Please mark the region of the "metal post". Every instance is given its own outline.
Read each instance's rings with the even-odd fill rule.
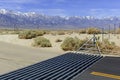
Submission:
[[[110,38],[110,24],[109,26],[109,40]]]
[[[93,41],[94,47],[96,44],[96,37],[94,33],[93,35]]]
[[[116,25],[114,23],[114,37],[115,35]]]
[[[94,51],[93,53],[96,53],[96,51],[98,52],[99,55],[101,55],[101,51],[97,42],[97,39],[95,34],[93,34],[93,37],[84,43],[75,53],[77,53],[78,51],[80,51],[80,50],[90,51],[91,52],[91,50]],[[87,46],[90,46],[90,47],[87,47]],[[92,43],[91,42],[92,41]],[[89,42],[90,42],[90,43]],[[86,47],[85,46],[86,46]],[[93,47],[94,47],[94,48]]]
[[[119,24],[119,30],[120,28],[120,22]]]
[[[13,29],[15,33],[15,24],[13,24]]]
[[[102,42],[104,39],[104,28],[102,28]]]

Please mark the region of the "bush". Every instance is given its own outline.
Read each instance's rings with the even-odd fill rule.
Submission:
[[[65,51],[71,50],[69,51],[73,50],[77,50],[82,44],[82,43],[77,37],[73,38],[71,37],[67,37],[63,42],[61,45],[61,48]]]
[[[21,39],[31,39],[36,37],[36,34],[34,32],[28,31],[24,31],[22,32],[17,36]]]
[[[56,36],[58,34],[55,32],[51,32],[49,33],[53,36]]]
[[[70,30],[65,33],[69,35],[73,34],[73,32],[74,31]]]
[[[87,30],[87,34],[100,34],[101,32],[99,29],[95,28],[88,28]]]
[[[81,29],[79,32],[79,34],[85,34],[86,32],[86,30],[85,29]]]
[[[38,37],[34,39],[34,41],[33,46],[42,47],[52,47],[52,46],[49,40],[43,37]]]
[[[80,40],[76,37],[75,38],[69,37],[67,37],[63,42],[61,45],[61,48],[65,51],[71,50],[69,51],[71,51],[79,49],[88,39]],[[118,51],[120,48],[117,46],[116,46],[114,42],[110,42],[108,39],[104,39],[103,42],[97,41],[98,46],[99,46],[102,53],[106,54]],[[92,46],[88,46],[88,48],[92,48]],[[88,43],[93,43],[91,41]]]
[[[70,37],[67,37],[61,45],[62,49],[66,51],[69,50],[73,50],[75,43],[74,39]]]
[[[60,39],[58,39],[54,42],[62,42],[62,40]]]
[[[42,31],[24,31],[20,33],[19,33],[18,37],[21,39],[30,39],[34,38],[38,36],[43,36],[45,33]]]
[[[115,51],[117,47],[115,43],[114,42],[110,42],[108,39],[104,39],[102,42],[98,42],[98,44],[102,52],[102,53],[107,54],[111,52],[111,51]]]
[[[43,31],[33,31],[34,34],[35,32],[36,37],[38,36],[42,36],[46,33]]]
[[[57,31],[59,32],[56,34],[61,35],[65,35],[65,32],[61,31]]]
[[[116,30],[117,34],[120,34],[120,28],[118,30],[117,28],[117,32]]]

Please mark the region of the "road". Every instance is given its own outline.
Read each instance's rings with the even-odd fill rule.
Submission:
[[[2,42],[0,42],[0,75],[6,73],[19,69],[32,64],[48,59],[59,55],[62,54],[56,51],[58,50],[51,51],[48,49],[44,50],[46,49],[41,49],[29,47],[21,46],[8,43]]]
[[[78,75],[74,80],[120,80],[120,57],[104,57],[104,58],[95,64],[87,70],[83,72],[83,73]]]

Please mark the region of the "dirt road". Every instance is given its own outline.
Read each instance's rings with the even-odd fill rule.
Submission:
[[[2,42],[0,42],[0,75],[14,70],[25,67],[26,66],[39,62],[53,57],[57,56],[64,53],[60,52],[59,52],[56,50],[52,51],[54,50],[49,50],[48,48],[44,49],[43,48],[41,49],[29,47],[21,46],[8,43]]]

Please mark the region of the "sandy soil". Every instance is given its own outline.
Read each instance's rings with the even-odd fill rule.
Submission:
[[[29,46],[27,47],[31,46],[31,42],[34,40],[28,39],[20,39],[19,40],[18,35],[0,35],[0,41],[6,42],[9,43],[21,45],[25,46]]]
[[[22,46],[14,44],[3,42],[0,41],[0,74],[3,74],[8,72],[13,71],[17,69],[22,68],[26,66],[34,64],[38,62],[40,62],[47,59],[60,55],[64,54],[64,52],[60,52],[56,50],[44,49],[42,47],[42,49],[30,47]]]

